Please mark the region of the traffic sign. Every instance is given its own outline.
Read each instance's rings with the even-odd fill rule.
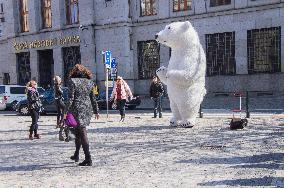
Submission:
[[[111,53],[108,49],[108,51],[105,51],[105,64],[107,69],[110,69],[111,67]]]
[[[112,58],[111,64],[111,68],[116,68],[117,67],[116,58]]]

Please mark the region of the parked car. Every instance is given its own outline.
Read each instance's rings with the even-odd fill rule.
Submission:
[[[26,86],[16,85],[0,85],[0,98],[3,97],[6,102],[6,108],[10,109],[15,110],[15,108],[18,102],[26,99],[26,94],[25,89],[26,91]],[[44,89],[40,87],[38,87],[38,90],[41,95],[44,91]]]
[[[125,105],[127,109],[133,110],[138,106],[141,104],[141,100],[139,96],[138,95],[134,95],[134,96],[131,101],[127,101]],[[102,92],[98,98],[97,101],[99,108],[100,109],[106,109],[107,107],[106,99],[106,95],[105,92]],[[113,109],[112,107],[113,101],[110,101],[108,105],[109,105],[109,109]],[[111,94],[109,91],[109,99],[111,95]]]
[[[0,97],[0,111],[1,111],[6,109],[6,99],[5,101],[4,97]]]
[[[57,112],[57,110],[54,97],[54,91],[53,89],[49,89],[49,90],[44,91],[42,95],[40,97],[42,102],[43,108],[41,113],[43,113],[44,114]],[[29,115],[28,103],[27,99],[26,99],[19,102],[16,107],[16,111],[20,114],[23,115]],[[68,97],[68,88],[63,88],[63,97],[66,104]]]

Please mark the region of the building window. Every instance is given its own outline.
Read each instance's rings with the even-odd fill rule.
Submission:
[[[226,32],[228,33],[224,33],[208,34],[206,36],[206,47],[207,69],[207,76],[222,75],[235,75],[236,73],[235,52],[235,33],[233,32]]]
[[[174,0],[173,3],[173,11],[175,12],[179,11],[183,11],[190,10],[192,5],[192,0]]]
[[[220,6],[223,5],[227,5],[231,4],[231,0],[210,0],[210,7]]]
[[[156,70],[160,67],[160,60],[159,49],[159,45],[156,41],[152,40],[150,41],[142,41],[138,42],[138,63],[139,79],[147,79],[151,78],[156,74]]]
[[[20,11],[20,18],[21,28],[21,32],[28,32],[29,30],[28,15],[29,17],[28,4],[28,0],[20,0],[19,3],[20,1],[19,5]]]
[[[20,85],[24,85],[31,80],[31,76],[30,61],[30,53],[28,52],[17,53],[17,66],[18,84]]]
[[[52,21],[51,6],[51,0],[42,0],[42,18],[43,28],[51,28],[52,26]]]
[[[80,0],[65,0],[66,8],[66,19],[67,25],[75,24],[79,23],[79,6],[78,1]]]
[[[141,0],[141,16],[147,16],[156,15],[157,13],[156,4],[156,0]]]
[[[276,27],[272,28],[256,29],[248,31],[248,39],[247,43],[248,53],[248,70],[249,74],[260,73],[271,73],[280,72],[281,70],[281,28],[279,27]]]

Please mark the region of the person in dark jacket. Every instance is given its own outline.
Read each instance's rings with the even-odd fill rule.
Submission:
[[[157,113],[159,113],[159,118],[162,118],[162,97],[164,93],[164,89],[162,84],[158,77],[156,76],[154,76],[152,82],[150,86],[150,96],[151,98],[154,102],[154,118],[157,118]]]
[[[37,85],[36,81],[32,80],[33,81],[28,82],[26,88],[27,97],[28,103],[29,112],[30,112],[32,120],[32,123],[29,130],[30,134],[29,135],[29,139],[32,140],[35,138],[36,139],[40,139],[40,137],[38,133],[38,123],[39,115],[41,107],[41,103],[38,91],[37,90]],[[33,138],[33,134],[34,132],[34,136]]]
[[[57,109],[57,128],[61,127],[63,123],[63,119],[65,110],[65,107],[63,95],[63,91],[61,85],[62,84],[61,79],[59,76],[55,76],[54,79],[54,97]]]
[[[93,88],[93,81],[91,80],[92,76],[91,72],[87,68],[80,64],[76,64],[74,68],[71,71],[69,76],[70,80],[68,88],[69,88],[69,98],[67,106],[68,112],[73,114],[78,124],[78,126],[74,128],[76,150],[73,156],[70,158],[76,162],[80,161],[79,160],[79,151],[82,145],[85,156],[85,160],[81,163],[79,163],[79,166],[92,166],[92,162],[90,153],[89,148],[89,144],[86,127],[90,124],[91,117],[92,117],[94,112],[97,120],[99,118],[98,107],[95,97],[92,90]]]
[[[60,128],[59,135],[59,140],[68,142],[70,138],[69,135],[69,130],[67,126],[64,127],[64,123],[63,121],[64,115],[66,112],[66,106],[64,102],[63,92],[62,87],[62,81],[60,77],[59,76],[55,76],[54,79],[54,94],[55,102],[57,109],[57,124],[56,128]],[[64,140],[63,131],[64,130],[66,138]]]

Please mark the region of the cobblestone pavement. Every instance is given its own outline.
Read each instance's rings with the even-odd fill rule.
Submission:
[[[93,161],[93,167],[79,167],[68,158],[73,154],[74,142],[59,142],[58,137],[58,132],[55,128],[55,116],[41,116],[40,121],[40,128],[41,140],[28,141],[28,127],[32,120],[28,117],[5,114],[0,115],[0,187],[106,187],[208,187],[212,186],[219,187],[284,187],[284,119],[269,116],[259,118],[249,119],[249,125],[245,130],[233,131],[228,130],[229,118],[208,118],[198,119],[197,124],[193,129],[172,128],[168,127],[169,113],[165,113],[163,118],[153,119],[151,113],[136,113],[128,113],[125,123],[118,122],[120,116],[112,114],[106,124],[106,116],[102,115],[100,120],[93,119],[88,131]],[[80,161],[83,161],[83,152],[81,152]]]

